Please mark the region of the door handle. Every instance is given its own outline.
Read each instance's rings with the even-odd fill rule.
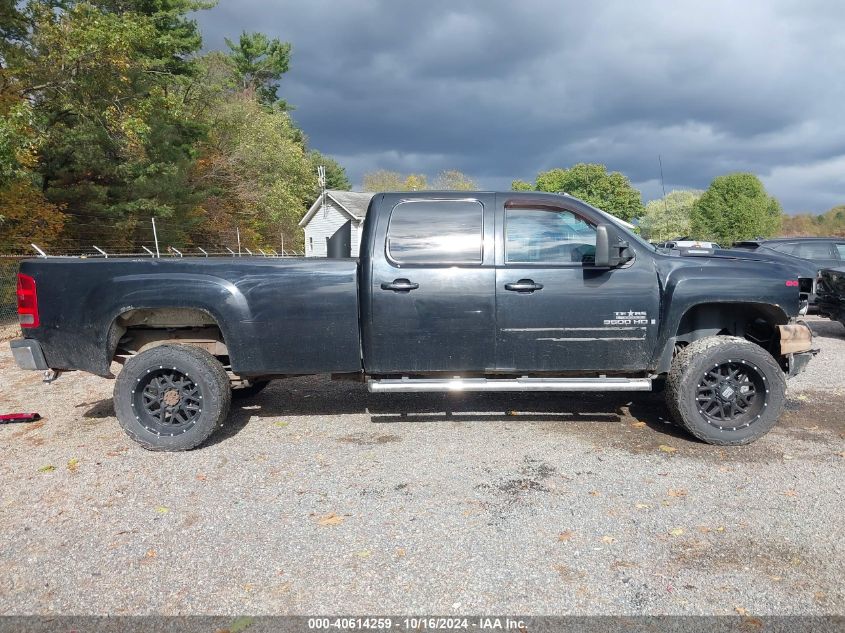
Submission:
[[[506,290],[523,293],[531,293],[537,290],[543,289],[543,284],[536,283],[530,279],[521,279],[514,283],[508,283],[504,286]]]
[[[381,283],[381,289],[386,290],[391,290],[395,292],[404,292],[406,293],[419,288],[419,284],[409,281],[408,279],[400,278],[401,279],[396,279],[392,282],[385,282]]]

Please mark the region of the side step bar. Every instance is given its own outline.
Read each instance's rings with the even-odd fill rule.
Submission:
[[[413,379],[409,378],[391,379],[369,379],[367,383],[369,391],[373,393],[454,392],[516,392],[539,391],[597,392],[612,391],[651,391],[653,381],[649,378],[530,378],[524,377],[511,379],[464,378],[438,379]]]

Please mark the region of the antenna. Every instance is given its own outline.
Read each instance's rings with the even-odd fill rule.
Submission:
[[[319,165],[317,169],[318,175],[318,183],[320,187],[321,191],[321,209],[325,216],[326,210],[326,173],[324,165]],[[284,245],[283,248],[284,251]]]
[[[47,257],[46,253],[34,243],[30,244],[34,250],[35,249],[38,253],[40,257]]]
[[[97,250],[100,253],[106,258],[108,258],[108,256],[107,252],[95,245],[93,245],[93,248]]]
[[[658,157],[660,168],[660,173],[661,185],[663,194],[664,212],[668,214],[668,204],[666,198],[666,193],[664,179],[662,162],[662,158],[659,153]]]
[[[142,248],[153,257],[155,257],[155,255],[150,249],[143,245],[142,244]]]

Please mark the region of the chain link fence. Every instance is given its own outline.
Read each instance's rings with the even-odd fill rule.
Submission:
[[[34,251],[31,255],[18,255],[0,254],[0,329],[14,326],[18,322],[16,293],[18,268],[21,261],[38,257]],[[161,258],[197,257],[265,257],[269,258],[302,256],[304,253],[296,251],[282,251],[257,249],[253,250],[242,248],[240,254],[233,250],[208,250],[200,248],[178,249],[169,247],[159,253]],[[52,252],[46,254],[51,257],[72,257],[102,259],[119,257],[150,258],[156,257],[154,250],[135,252],[108,252],[91,249],[70,250],[61,254]]]

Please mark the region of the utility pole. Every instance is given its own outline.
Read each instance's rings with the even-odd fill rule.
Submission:
[[[160,257],[159,246],[157,236],[156,226],[155,221],[155,217],[151,218],[151,219],[154,238],[155,244],[156,253],[156,257]]]

